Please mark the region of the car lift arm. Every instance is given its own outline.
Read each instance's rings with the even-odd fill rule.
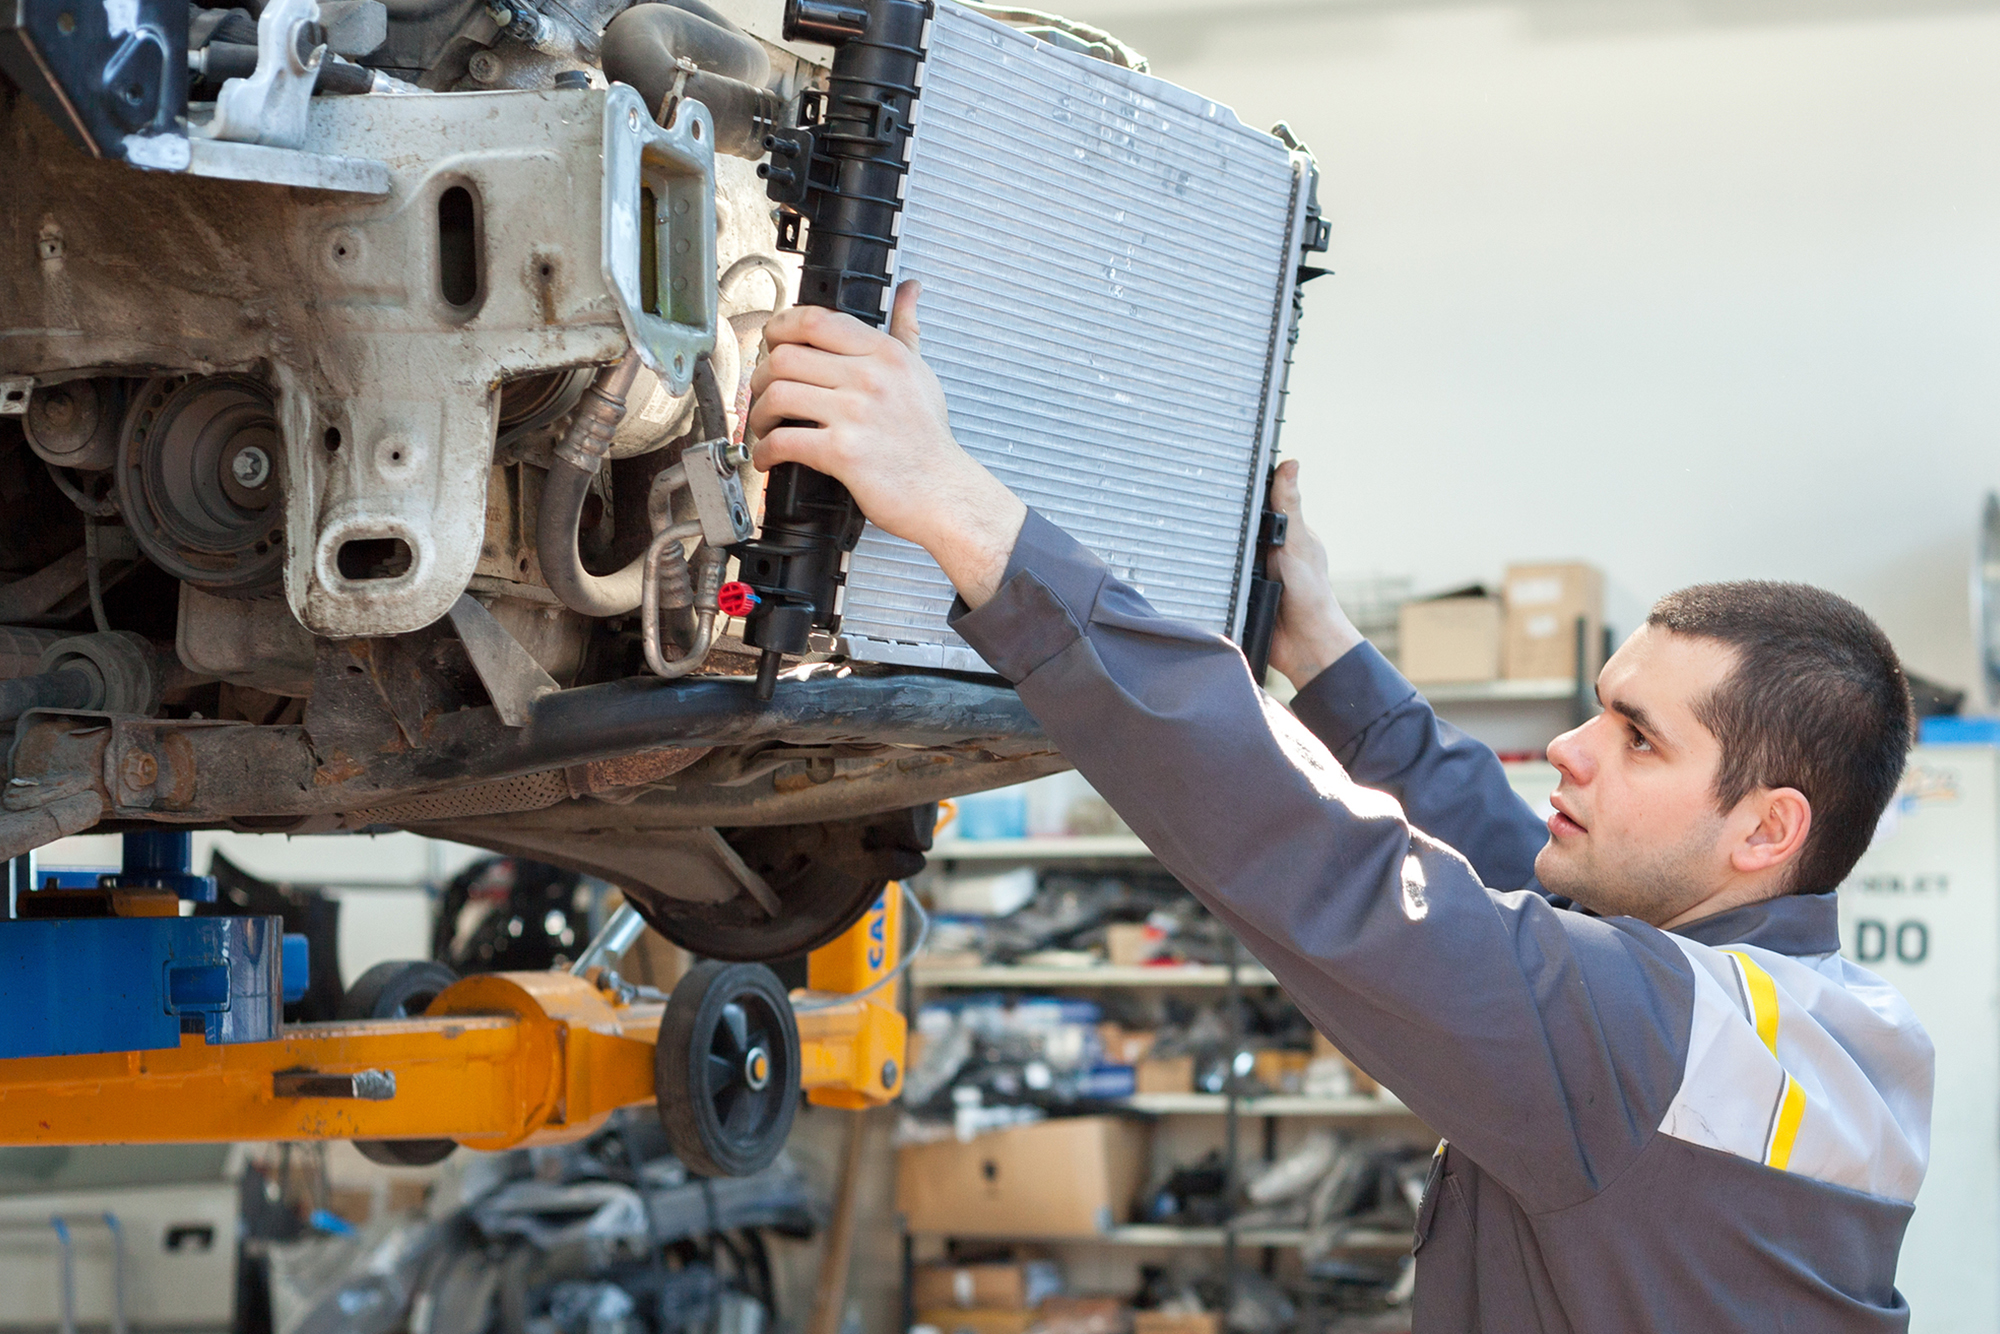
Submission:
[[[633,989],[553,971],[465,977],[438,996],[421,1018],[304,1025],[286,1028],[277,1040],[209,1046],[198,1033],[184,1034],[177,1049],[0,1059],[0,1145],[352,1139],[448,1139],[479,1150],[565,1142],[587,1135],[620,1107],[701,1095],[701,1090],[663,1087],[671,1061],[655,1061],[665,1007],[656,1000],[620,999]],[[810,956],[809,977],[815,992],[796,997],[799,1043],[795,1078],[815,1104],[855,1107],[887,1103],[901,1088],[906,1024],[889,987],[848,1001],[829,994],[862,992],[893,970],[899,946],[900,888],[892,884],[849,933]]]

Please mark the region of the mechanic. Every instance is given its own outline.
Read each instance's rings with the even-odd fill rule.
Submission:
[[[1443,1135],[1418,1216],[1415,1331],[1884,1331],[1908,1326],[1895,1263],[1927,1157],[1933,1050],[1910,1009],[1888,984],[1839,958],[1835,890],[1865,848],[1899,781],[1911,735],[1909,691],[1891,645],[1865,614],[1837,596],[1795,584],[1710,584],[1667,596],[1602,669],[1602,713],[1549,745],[1561,781],[1545,828],[1512,793],[1492,752],[1446,726],[1345,619],[1330,589],[1322,546],[1300,523],[1295,463],[1280,468],[1273,493],[1294,535],[1277,559],[1286,594],[1271,660],[1300,687],[1290,713],[1261,693],[1229,641],[1160,616],[1090,553],[1025,505],[953,442],[941,388],[920,359],[915,288],[903,286],[886,333],[822,309],[796,307],[771,321],[750,418],[760,468],[796,460],[840,478],[876,525],[927,548],[962,595],[953,625],[1018,691],[1053,741],[1183,883],[1237,933],[1320,1030]]]

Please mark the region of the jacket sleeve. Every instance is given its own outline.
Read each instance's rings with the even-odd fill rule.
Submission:
[[[998,594],[976,612],[956,611],[955,628],[1018,691],[1058,746],[1179,879],[1264,962],[1311,1021],[1535,1212],[1585,1200],[1634,1158],[1660,1123],[1685,1066],[1693,999],[1692,965],[1661,932],[1630,919],[1602,919],[1560,910],[1535,893],[1489,891],[1459,853],[1414,827],[1391,797],[1357,785],[1316,737],[1253,684],[1240,652],[1222,638],[1161,617],[1074,541],[1031,512]]]
[[[1487,746],[1439,719],[1417,690],[1370,644],[1362,643],[1315,677],[1290,701],[1293,712],[1319,738],[1356,783],[1383,791],[1396,799],[1412,825],[1463,854],[1487,887],[1541,891],[1534,879],[1534,859],[1548,839],[1546,827],[1512,789],[1496,756]]]

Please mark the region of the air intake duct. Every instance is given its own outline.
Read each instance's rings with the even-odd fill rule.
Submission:
[[[802,97],[800,124],[767,139],[773,160],[759,168],[772,198],[782,206],[779,245],[804,255],[798,302],[844,311],[872,325],[881,326],[889,308],[897,228],[927,22],[933,10],[928,0],[786,0],[785,37],[830,44],[836,49],[826,93]],[[758,538],[737,548],[742,576],[760,599],[745,625],[745,641],[761,650],[756,694],[770,699],[782,655],[807,652],[812,631],[837,631],[848,557],[863,532],[864,519],[843,484],[795,463],[773,469],[766,492],[764,524]]]
[[[783,101],[766,87],[770,78],[769,60],[761,44],[700,0],[680,0],[676,3],[641,3],[621,13],[604,31],[600,56],[606,79],[636,88],[655,117],[665,123],[670,102],[684,96],[701,102],[710,113],[716,132],[715,151],[754,160],[765,154],[764,140],[781,122]],[[682,68],[683,59],[695,68]]]

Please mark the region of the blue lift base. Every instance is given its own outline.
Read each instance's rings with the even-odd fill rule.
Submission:
[[[41,916],[0,920],[0,1011],[10,1018],[0,1029],[0,1059],[178,1048],[183,1033],[200,1032],[208,1044],[273,1041],[281,1036],[283,1003],[303,997],[309,983],[306,937],[285,935],[278,916]],[[124,865],[119,873],[81,877],[49,875],[32,892],[95,888],[170,889],[185,901],[214,902],[214,878],[191,874],[191,835],[170,831],[124,835]]]

